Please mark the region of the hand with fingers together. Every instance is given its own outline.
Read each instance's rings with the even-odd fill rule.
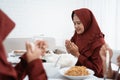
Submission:
[[[100,56],[103,62],[106,62],[106,52],[108,49],[110,56],[110,61],[113,55],[112,49],[110,48],[109,47],[107,44],[105,44],[101,47],[100,52]]]
[[[26,45],[27,55],[26,53],[27,61],[28,63],[36,59],[41,58],[39,57],[44,55],[46,51],[47,45],[45,42],[45,41],[38,40],[33,43],[27,42],[26,41]]]
[[[75,44],[69,40],[66,40],[65,42],[66,50],[67,50],[69,54],[70,52],[73,56],[78,57],[79,57],[80,53],[79,54],[79,50],[76,44]]]
[[[106,44],[105,44],[101,47],[100,52],[100,56],[102,60],[103,64],[103,74],[107,74],[107,78],[111,78],[113,76],[113,72],[111,66],[111,59],[113,55],[112,49]],[[106,73],[106,53],[107,49],[109,51],[110,59],[108,70]]]

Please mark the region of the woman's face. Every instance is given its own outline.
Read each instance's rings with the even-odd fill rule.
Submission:
[[[76,14],[75,13],[73,17],[73,21],[75,29],[75,30],[77,33],[78,34],[82,34],[84,31],[84,26]]]

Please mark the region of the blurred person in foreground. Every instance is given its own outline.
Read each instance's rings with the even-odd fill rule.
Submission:
[[[120,72],[117,77],[117,71],[112,70],[111,63],[111,59],[114,54],[113,55],[113,50],[106,44],[105,44],[101,47],[100,54],[103,64],[103,74],[106,75],[107,78],[112,79],[120,80]],[[110,59],[108,69],[107,71],[106,67],[106,53],[107,49],[109,51]],[[119,67],[120,67],[120,54],[117,58],[117,62]]]
[[[3,44],[3,42],[7,36],[15,26],[15,24],[0,8],[0,80],[23,80],[26,75],[28,75],[29,79],[30,80],[47,80],[47,77],[44,69],[43,68],[42,62],[40,58],[39,57],[45,54],[46,45],[44,41],[36,41],[35,43],[31,44],[30,42],[26,42],[26,52],[21,58],[20,64],[19,62],[14,68],[7,60],[6,54]],[[12,48],[12,45],[11,46]]]

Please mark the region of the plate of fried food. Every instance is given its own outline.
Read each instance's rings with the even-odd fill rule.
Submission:
[[[21,56],[27,51],[25,50],[13,50],[12,53],[13,53],[17,56]]]
[[[59,71],[61,75],[67,78],[74,80],[79,80],[89,78],[94,75],[94,71],[85,67],[86,66],[74,66],[70,67],[66,67],[59,70],[61,71]]]

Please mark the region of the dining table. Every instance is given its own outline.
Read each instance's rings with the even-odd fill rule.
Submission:
[[[69,79],[63,76],[59,73],[57,74],[52,77],[48,77],[48,80],[72,80],[70,79]],[[99,78],[95,76],[92,76],[83,80],[105,80],[103,78]],[[23,79],[25,80],[29,80],[28,76],[27,76]],[[113,80],[111,79],[105,79],[108,80]],[[80,80],[81,80],[81,79],[80,78]]]
[[[64,77],[66,76],[61,75],[59,71],[55,72],[54,70],[53,73],[57,73],[56,74],[50,77],[48,77],[48,80],[69,80],[71,79]],[[20,60],[19,61],[19,56],[15,56],[13,53],[9,53],[8,58],[7,58],[9,62],[13,63],[13,67],[14,65],[14,63],[18,63]],[[104,80],[104,78],[99,78],[93,75],[88,78],[84,79],[85,80]],[[113,70],[117,70],[118,66],[117,66],[114,64],[112,64],[112,66]],[[27,76],[23,79],[25,80],[29,80],[28,76]],[[105,79],[108,80],[113,80],[111,79]]]
[[[61,75],[60,73],[57,74],[51,77],[48,77],[48,80],[72,80],[65,77]],[[91,77],[85,79],[84,80],[104,80],[104,78],[99,78],[95,76],[91,76]],[[24,80],[29,80],[28,76],[26,76]],[[112,79],[106,79],[106,80],[112,80]],[[54,72],[54,71],[53,71]],[[75,79],[74,79],[75,80]],[[80,80],[81,80],[81,79]],[[83,79],[82,79],[83,80]]]

